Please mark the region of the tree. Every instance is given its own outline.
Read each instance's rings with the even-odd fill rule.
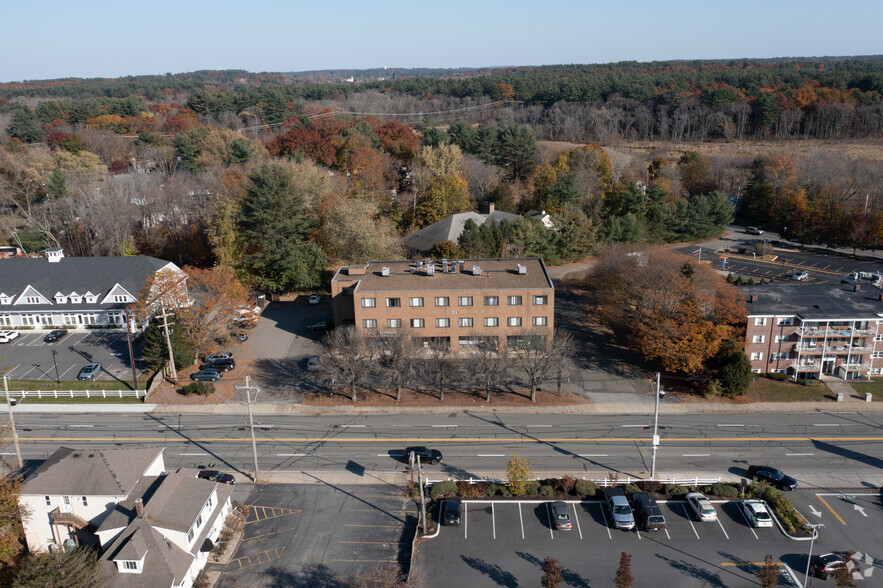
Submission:
[[[299,288],[317,287],[321,282],[321,272],[327,264],[327,259],[323,251],[309,240],[315,225],[314,213],[304,205],[304,195],[301,190],[296,189],[290,172],[278,165],[265,165],[250,174],[239,224],[244,244],[243,266],[256,286],[270,292],[284,292]]]
[[[746,393],[750,384],[754,377],[749,358],[734,340],[730,339],[722,345],[721,351],[715,359],[717,366],[717,379],[721,384],[723,394],[730,397],[738,396]]]
[[[514,454],[507,463],[507,479],[511,493],[515,496],[521,496],[525,494],[527,483],[532,480],[533,476],[529,461],[524,457]]]
[[[633,587],[634,579],[632,575],[630,566],[631,560],[631,555],[624,552],[622,552],[619,566],[613,583],[619,588],[629,588]]]
[[[470,204],[466,182],[462,178],[455,176],[437,176],[431,180],[422,195],[418,199],[415,223],[419,229],[434,223],[448,216],[468,210]]]
[[[99,588],[105,584],[101,576],[97,550],[85,547],[79,547],[65,551],[48,551],[29,557],[17,575],[13,584],[13,588],[32,588],[38,586],[42,588]]]
[[[330,382],[330,386],[338,385],[351,394],[352,400],[355,404],[357,391],[367,374],[374,352],[373,347],[369,347],[368,342],[360,330],[351,325],[339,327],[329,332],[322,341],[321,364],[321,371]]]
[[[497,341],[486,338],[482,338],[470,356],[470,372],[484,391],[486,401],[490,402],[491,390],[495,388],[500,377],[505,373],[508,362],[507,357],[499,352]]]
[[[350,263],[364,263],[377,259],[389,260],[401,258],[403,253],[399,235],[388,216],[379,214],[376,205],[369,200],[333,194],[323,200],[319,207],[321,221],[318,240],[326,253],[334,258]]]
[[[557,588],[563,580],[562,574],[563,568],[558,560],[550,556],[544,558],[543,567],[544,574],[541,580],[541,584],[543,588]]]
[[[833,578],[838,588],[856,588],[856,584],[853,575],[853,567],[849,565],[849,559],[847,565],[834,569]]]
[[[12,138],[28,143],[39,142],[42,138],[42,132],[36,115],[28,107],[22,106],[18,106],[13,112],[10,123],[6,129],[6,133]]]
[[[384,564],[379,566],[347,580],[346,584],[346,588],[406,588],[413,585],[397,566],[390,564]]]
[[[779,570],[779,566],[773,559],[772,555],[768,554],[764,557],[764,563],[761,565],[756,573],[756,576],[760,582],[762,588],[771,588],[777,585],[780,575]]]
[[[47,188],[50,197],[57,199],[62,199],[68,197],[69,193],[66,182],[66,176],[64,172],[57,168],[50,173]]]
[[[450,389],[458,376],[459,363],[452,359],[450,347],[447,341],[436,341],[430,344],[430,356],[421,362],[422,374],[422,379],[439,393],[439,398],[443,403],[446,391]]]
[[[460,259],[468,256],[455,242],[447,241],[439,241],[434,244],[433,245],[429,253],[430,257],[434,259]]]
[[[396,390],[396,402],[400,402],[402,389],[415,375],[417,356],[417,349],[409,329],[403,327],[396,330],[394,334],[381,338],[380,357],[379,364]]]
[[[514,364],[525,377],[530,390],[531,402],[536,402],[536,391],[542,383],[550,379],[562,362],[567,360],[573,346],[573,339],[567,331],[556,331],[554,335],[546,331],[532,330],[519,333],[513,336],[507,345]]]
[[[183,271],[164,268],[146,280],[139,293],[137,302],[128,307],[129,312],[143,324],[150,322],[144,334],[145,345],[142,350],[142,359],[154,369],[159,369],[169,358],[170,352],[175,366],[191,365],[194,360],[193,351],[185,336],[185,329],[182,324],[175,328],[177,321],[173,313],[177,310],[185,308],[190,304],[190,297],[187,288],[187,276]],[[168,342],[166,338],[166,325],[168,325]],[[165,319],[159,318],[167,314]]]
[[[501,166],[508,169],[513,178],[520,179],[526,179],[533,171],[539,161],[540,153],[536,139],[529,127],[518,125],[512,125],[500,134],[498,159]]]
[[[153,320],[144,331],[144,345],[141,352],[141,358],[147,365],[156,370],[161,368],[169,359],[168,346],[163,325],[161,320]],[[193,364],[195,356],[194,352],[185,335],[185,330],[176,315],[169,315],[168,320],[170,333],[169,338],[176,368]]]
[[[455,176],[459,174],[459,165],[462,158],[462,154],[461,150],[457,145],[444,143],[434,147],[430,146],[424,146],[420,151],[420,163],[428,169],[434,176]]]
[[[11,471],[10,468],[4,467],[4,472],[0,478],[0,580],[8,576],[13,569],[22,551],[24,532],[22,525],[22,520],[30,515],[29,509],[19,502],[21,490],[21,479],[16,472]],[[5,439],[5,428],[0,432]]]

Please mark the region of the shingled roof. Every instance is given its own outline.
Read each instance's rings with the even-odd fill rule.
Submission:
[[[165,448],[141,449],[77,449],[62,447],[50,456],[25,482],[22,489],[22,495],[120,496],[129,494],[145,471],[163,452]]]
[[[427,252],[431,250],[434,244],[440,241],[449,241],[457,243],[467,220],[472,220],[478,225],[499,223],[504,221],[513,222],[521,217],[516,214],[499,211],[495,211],[488,214],[481,214],[474,212],[467,212],[452,215],[409,235],[403,239],[403,244],[408,248],[420,252]]]

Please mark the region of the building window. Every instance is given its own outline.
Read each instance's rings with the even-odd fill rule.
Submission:
[[[871,358],[883,358],[883,351],[877,351],[873,353],[872,354]]]
[[[203,521],[201,512],[197,517],[195,524],[195,528],[197,528],[197,529],[201,527]]]
[[[12,326],[12,322],[11,317],[10,315],[0,315],[0,326]]]
[[[40,302],[40,297],[36,297],[30,296],[25,298],[25,302],[28,304],[39,304]]]
[[[361,306],[364,308],[372,308],[376,307],[376,299],[374,298],[362,298],[361,301]]]
[[[122,563],[124,563],[124,568],[128,570],[137,570],[138,566],[138,565],[137,561],[126,560]]]
[[[448,318],[438,318],[435,320],[435,324],[437,328],[448,328],[450,325],[450,319]]]
[[[51,506],[51,501],[50,496],[44,496],[46,506]]]
[[[56,303],[63,304],[66,302],[66,297],[63,295],[57,295],[55,298]]]
[[[414,319],[410,319],[410,326],[413,328],[424,328],[425,323],[424,319],[420,318],[412,318]]]
[[[521,317],[510,317],[507,319],[507,323],[509,327],[518,327],[522,325],[522,321]]]
[[[86,496],[82,496],[82,504],[85,508],[86,507],[88,506],[87,498]]]
[[[96,302],[96,297],[93,295],[89,295],[91,296],[86,296],[85,299],[87,303],[91,304]]]
[[[188,531],[187,536],[187,540],[188,546],[192,541],[195,533],[193,528],[192,528]]]
[[[459,297],[458,298],[458,306],[472,306],[473,304],[473,297],[471,296],[461,296]]]
[[[548,296],[544,295],[535,295],[533,298],[533,304],[536,305],[547,305],[548,303]]]
[[[485,296],[484,299],[484,305],[487,306],[498,306],[499,304],[499,297],[497,296]]]
[[[793,317],[788,317],[786,318],[778,318],[777,321],[777,326],[792,326],[793,324]]]
[[[114,302],[118,302],[122,303],[127,302],[129,301],[128,297],[124,295],[115,295],[114,298]]]
[[[386,298],[386,306],[389,308],[396,308],[401,306],[401,302],[400,298],[396,297],[397,298]]]
[[[789,337],[786,335],[779,335],[775,336],[775,341],[776,343],[780,343],[787,342]]]
[[[764,317],[756,317],[754,320],[754,325],[757,326],[761,326],[766,325],[766,320],[768,320]]]
[[[363,319],[363,328],[368,329],[374,329],[377,327],[377,323],[376,319]]]
[[[752,352],[751,355],[750,359],[753,360],[760,360],[764,357],[762,352]]]
[[[752,341],[754,343],[763,343],[766,336],[762,335],[754,335]]]
[[[449,297],[435,297],[435,306],[438,307],[445,307],[449,306]]]
[[[533,326],[546,326],[547,324],[547,317],[542,316],[544,317],[533,317],[532,322]]]
[[[423,307],[424,305],[423,297],[410,297],[409,300],[409,306],[412,307]]]
[[[770,359],[771,361],[775,360],[786,359],[790,356],[788,352],[775,352],[771,354]]]
[[[756,374],[760,374],[761,372],[761,370],[759,369],[752,369],[752,372]]]
[[[72,295],[70,299],[70,302],[76,304],[80,303],[81,302],[81,298],[80,296]]]
[[[519,306],[522,304],[522,297],[519,295],[513,295],[507,297],[507,301],[508,305],[512,305]]]
[[[459,318],[458,321],[459,327],[464,327],[468,328],[473,326],[473,319],[471,318]]]
[[[883,334],[878,334],[875,336],[875,340],[878,341],[883,341]],[[2,317],[0,317],[0,320],[2,320]]]
[[[498,327],[499,323],[499,319],[496,317],[488,317],[484,318],[484,326],[487,327]]]
[[[400,319],[387,319],[387,327],[390,328],[401,328],[402,324],[402,320]]]

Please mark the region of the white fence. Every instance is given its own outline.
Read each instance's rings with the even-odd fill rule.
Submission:
[[[143,398],[147,395],[145,390],[37,390],[35,391],[8,391],[9,396],[19,399],[36,398],[139,398]]]
[[[703,486],[716,484],[721,482],[721,477],[713,478],[669,478],[667,479],[659,478],[654,481],[664,484],[670,484],[686,486]],[[630,484],[641,481],[650,481],[646,478],[637,478],[625,477],[627,478],[613,479],[608,478],[591,480],[601,487],[613,486],[623,484]],[[472,484],[485,482],[501,484],[507,484],[507,480],[497,479],[482,479],[478,478],[460,479],[449,479],[442,480],[431,480],[427,479],[426,484],[428,486],[444,481],[465,482]],[[541,478],[536,481],[542,481]]]

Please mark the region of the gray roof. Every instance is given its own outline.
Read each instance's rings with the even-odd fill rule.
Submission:
[[[165,448],[141,449],[78,449],[62,447],[50,456],[25,482],[21,494],[34,495],[118,496],[129,494],[145,471],[163,452]]]
[[[184,470],[165,476],[159,487],[150,499],[145,505],[145,516],[151,520],[155,525],[163,528],[185,532],[189,530],[197,516],[218,483],[196,478],[196,470],[191,474],[189,470]]]
[[[0,264],[0,292],[15,297],[21,295],[27,287],[31,286],[51,301],[58,291],[68,296],[73,291],[82,296],[87,292],[97,295],[99,303],[117,283],[136,297],[147,278],[171,263],[157,258],[146,256],[122,256],[118,257],[62,257],[59,261],[51,262],[44,258],[18,258],[3,260]],[[0,306],[0,310],[16,310],[39,311],[53,310],[64,311],[72,310],[81,311],[96,307],[106,309],[126,307],[124,303],[110,303],[102,305],[88,305],[84,302],[77,304],[57,304],[7,306]]]
[[[145,519],[135,519],[123,532],[105,546],[101,561],[101,575],[107,587],[136,588],[153,588],[177,586],[184,577],[194,560],[194,555],[184,550],[165,538]],[[140,559],[140,555],[146,555],[141,573],[119,573],[113,560]]]
[[[745,297],[748,316],[773,315],[794,315],[806,320],[849,319],[869,319],[883,316],[883,301],[878,300],[882,290],[862,284],[860,291],[854,291],[851,284],[774,284],[742,287]],[[751,295],[757,295],[757,301],[750,302]]]
[[[522,217],[516,214],[499,211],[495,211],[489,214],[481,214],[474,212],[468,212],[452,215],[407,236],[403,240],[403,244],[409,249],[421,252],[429,252],[434,244],[440,241],[449,241],[457,243],[467,220],[473,220],[478,225],[490,223],[499,223],[503,221],[512,222]]]

